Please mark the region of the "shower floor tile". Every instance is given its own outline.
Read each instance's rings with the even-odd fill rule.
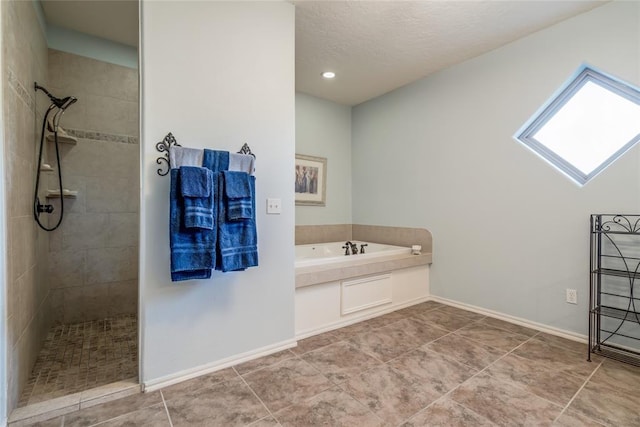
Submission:
[[[137,315],[131,314],[82,323],[55,326],[50,330],[20,399],[19,403],[20,407],[71,394],[137,376],[138,364]]]

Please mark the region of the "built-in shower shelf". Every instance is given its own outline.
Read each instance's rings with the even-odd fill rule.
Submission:
[[[58,142],[62,144],[66,144],[75,145],[77,144],[77,138],[67,135],[60,135],[59,133],[58,138]],[[54,134],[48,134],[46,138],[48,142],[55,142],[55,138]]]
[[[77,198],[78,194],[78,190],[73,190],[63,189],[63,197],[66,198]],[[49,198],[60,198],[60,191],[58,190],[47,190],[46,197]]]
[[[53,172],[56,170],[53,168],[48,164],[42,164],[40,168],[40,171],[43,172]]]

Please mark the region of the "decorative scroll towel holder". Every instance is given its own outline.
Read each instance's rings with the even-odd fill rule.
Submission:
[[[161,166],[157,170],[158,175],[162,176],[166,176],[169,172],[171,168],[169,157],[169,150],[172,146],[176,146],[180,147],[175,138],[171,132],[169,132],[164,139],[156,144],[156,150],[159,152],[164,154],[156,159],[156,163]],[[256,157],[254,153],[253,154],[251,150],[247,143],[244,143],[239,152],[237,153],[242,154],[247,154]]]

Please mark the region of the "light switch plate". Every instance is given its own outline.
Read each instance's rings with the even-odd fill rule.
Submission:
[[[277,198],[268,198],[267,201],[267,214],[280,214],[282,211],[281,199]]]

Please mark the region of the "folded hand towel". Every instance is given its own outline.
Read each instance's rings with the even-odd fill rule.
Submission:
[[[199,167],[203,166],[203,154],[204,150],[200,149],[196,149],[176,146],[171,146],[169,152],[170,164],[171,168],[179,168],[183,166],[194,166]]]
[[[214,225],[212,184],[213,186],[213,173],[208,169],[200,167],[184,166],[179,169],[181,193],[184,205],[184,226],[187,228],[201,228],[212,229]]]
[[[245,172],[228,171],[224,171],[224,187],[227,219],[231,221],[241,219],[249,219],[253,217],[253,212],[251,196],[251,176]]]
[[[179,169],[171,169],[170,207],[170,239],[171,261],[171,281],[180,281],[194,279],[203,279],[211,277],[211,269],[215,268],[216,258],[216,244],[217,228],[208,229],[196,228],[185,228],[184,223],[184,199],[181,195],[180,176]],[[214,210],[217,205],[213,203]]]
[[[243,270],[258,265],[257,233],[255,219],[255,177],[247,175],[250,189],[249,206],[252,215],[247,219],[229,220],[227,215],[228,199],[225,192],[224,185],[219,185],[218,190],[218,243],[219,257],[217,261],[216,269],[222,270],[223,272]],[[227,175],[227,173],[220,174],[222,182]]]
[[[198,198],[210,196],[211,192],[212,178],[212,172],[208,169],[202,167],[184,166],[180,168],[180,175],[181,195],[184,197],[194,197]]]
[[[255,167],[255,157],[251,155],[245,154],[233,153],[229,153],[229,171],[236,171],[245,172],[251,175],[255,174],[254,173]]]

